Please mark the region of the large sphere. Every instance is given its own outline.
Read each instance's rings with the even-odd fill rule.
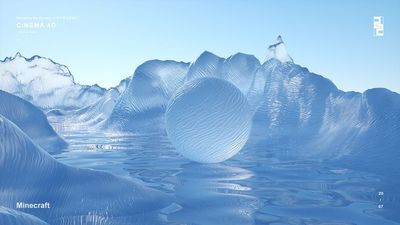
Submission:
[[[166,127],[168,136],[178,152],[188,159],[199,162],[206,163],[214,163],[223,161],[233,156],[240,151],[246,142],[250,133],[252,116],[246,99],[242,92],[232,84],[226,81],[215,78],[201,78],[189,82],[183,85],[168,104],[166,112]]]

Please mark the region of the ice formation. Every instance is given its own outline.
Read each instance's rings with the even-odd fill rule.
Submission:
[[[9,225],[49,225],[49,224],[32,215],[19,211],[0,206],[0,224]]]
[[[48,202],[53,206],[46,210],[24,209],[26,213],[31,214],[50,224],[74,224],[80,221],[87,221],[91,218],[102,218],[112,224],[113,218],[117,219],[121,216],[131,215],[138,218],[145,215],[155,218],[158,210],[169,204],[170,197],[163,193],[146,187],[139,183],[104,172],[67,166],[57,161],[39,147],[15,125],[0,114],[0,201],[3,207],[15,209],[17,201],[41,203]],[[64,204],[66,200],[69,204]]]
[[[190,67],[187,75],[185,79],[186,82],[196,79],[206,77],[210,77],[219,78],[230,82],[236,86],[246,96],[251,87],[254,75],[260,64],[257,58],[252,55],[242,54],[244,53],[238,53],[226,59],[217,56],[211,53],[206,51],[200,55],[197,59]]]
[[[245,96],[232,84],[226,81],[216,78],[201,78],[188,82],[179,89],[168,105],[166,113],[166,126],[168,135],[171,141],[174,145],[179,153],[191,160],[204,163],[213,163],[220,162],[232,157],[241,150],[248,138],[251,128],[251,113]]]
[[[48,112],[49,116],[63,116],[71,111],[62,109],[80,108],[70,115],[71,121],[86,125],[94,125],[114,131],[135,132],[165,132],[165,115],[168,102],[175,102],[171,99],[179,88],[190,94],[190,85],[198,79],[219,79],[235,86],[247,100],[247,106],[253,115],[251,142],[263,141],[267,147],[280,146],[291,150],[284,152],[285,156],[303,157],[320,159],[339,158],[357,153],[371,151],[379,145],[389,146],[385,149],[396,149],[399,145],[399,135],[400,131],[398,94],[384,89],[373,89],[362,93],[341,91],[329,80],[294,63],[287,51],[280,35],[275,43],[269,47],[266,63],[261,64],[254,56],[239,53],[225,59],[210,52],[204,52],[192,64],[180,62],[153,60],[146,62],[137,68],[132,78],[123,80],[116,88],[106,90],[96,86],[82,86],[74,83],[72,77],[67,68],[48,59],[37,56],[27,59],[18,54],[13,58],[7,58],[0,62],[0,77],[5,81],[0,84],[0,89],[5,89],[43,108],[59,107]],[[57,82],[49,81],[53,76]],[[20,129],[25,129],[21,124]]]
[[[89,105],[94,102],[104,94],[105,90],[97,85],[89,86],[76,84],[71,73],[66,66],[54,62],[50,59],[38,56],[34,56],[28,59],[17,53],[15,57],[11,58],[6,58],[0,62],[0,89],[25,99],[42,108],[78,108]]]
[[[128,77],[120,81],[118,85],[113,88],[117,89],[120,94],[121,94],[125,91],[128,86],[131,79],[131,76]]]
[[[125,131],[130,131],[163,130],[164,115],[167,103],[172,95],[182,84],[188,68],[188,63],[169,61],[152,60],[145,63],[137,68],[126,90],[122,93],[111,114],[102,127]]]
[[[54,151],[59,150],[66,147],[67,143],[56,133],[49,123],[44,113],[39,109],[27,101],[18,97],[8,93],[0,90],[0,115],[4,116],[15,124],[32,139],[38,144],[48,151]]]
[[[376,146],[383,141],[373,137],[367,141],[367,145],[361,144],[368,133],[373,133],[378,129],[373,121],[386,121],[383,116],[374,116],[368,103],[365,93],[347,92],[341,91],[329,80],[319,75],[311,73],[307,69],[295,64],[287,52],[281,37],[278,37],[276,44],[270,46],[266,62],[262,66],[254,56],[239,53],[225,59],[208,52],[203,52],[191,65],[176,76],[172,75],[168,77],[177,81],[173,89],[169,89],[169,95],[162,94],[163,82],[141,82],[139,78],[150,72],[141,72],[145,67],[145,71],[157,71],[160,66],[151,61],[138,68],[136,79],[132,79],[127,92],[123,96],[109,119],[118,129],[130,131],[144,131],[146,127],[154,128],[159,131],[164,131],[163,118],[167,101],[171,101],[172,93],[181,86],[196,80],[204,78],[216,78],[229,82],[235,86],[246,96],[248,107],[254,115],[252,133],[251,138],[255,141],[263,141],[268,146],[277,146],[286,147],[292,150],[284,152],[285,156],[304,157],[313,157],[319,159],[340,158],[353,152],[357,149],[363,149],[367,146]],[[396,97],[388,94],[383,96],[382,101],[391,105]],[[395,106],[390,117],[394,121],[398,120],[397,108]],[[389,143],[397,146],[397,139],[393,137]],[[399,125],[388,125],[397,132]],[[377,114],[386,114],[377,109]],[[378,94],[385,91],[373,91]],[[387,131],[381,131],[392,137]],[[169,68],[171,75],[174,69]],[[141,104],[140,99],[146,99]],[[147,106],[141,108],[136,106]]]
[[[119,91],[115,88],[111,88],[96,102],[86,107],[77,110],[71,118],[73,120],[75,120],[75,122],[79,122],[81,126],[95,126],[100,123],[109,118],[114,107],[120,95]]]
[[[291,149],[287,151],[274,153],[294,157],[304,157],[318,159],[337,159],[360,152],[376,151],[381,146],[391,145],[387,149],[392,149],[400,144],[399,138],[400,128],[400,96],[396,93],[383,89],[372,89],[362,93],[341,91],[329,80],[319,75],[311,73],[307,69],[293,63],[283,63],[276,59],[270,59],[257,71],[265,77],[265,87],[262,99],[253,119],[252,139],[262,139],[266,145]],[[358,156],[358,159],[363,158],[371,158],[372,152],[363,156]],[[386,155],[399,155],[395,151],[388,154],[380,154],[380,158]]]
[[[125,90],[129,83],[131,78],[129,77],[120,81],[118,85],[110,88],[96,101],[87,106],[71,111],[67,113],[63,110],[58,109],[54,109],[50,110],[46,113],[48,117],[52,117],[52,120],[59,121],[58,116],[63,116],[64,123],[73,124],[73,126],[68,126],[72,129],[82,129],[83,126],[86,129],[97,129],[102,126],[104,121],[109,118],[120,96]]]
[[[268,51],[266,58],[267,61],[271,59],[276,59],[284,63],[287,62],[293,62],[292,58],[290,56],[287,51],[286,47],[281,37],[282,36],[278,36],[275,44],[269,46]]]

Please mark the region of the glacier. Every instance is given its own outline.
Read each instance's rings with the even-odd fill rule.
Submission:
[[[64,65],[58,64],[50,59],[35,55],[28,59],[18,53],[13,57],[8,57],[0,61],[0,89],[20,97],[44,109],[62,108],[63,109],[76,109],[91,104],[103,95],[106,90],[97,85],[88,86],[76,84],[73,77],[68,68]]]
[[[206,51],[199,56],[196,61],[191,64],[173,61],[163,61],[155,60],[147,61],[137,68],[129,85],[126,90],[121,96],[108,119],[102,125],[102,127],[116,131],[128,132],[148,130],[152,132],[156,130],[164,132],[165,127],[164,116],[166,107],[172,96],[182,85],[193,80],[206,77],[222,79],[235,85],[248,99],[250,107],[255,110],[257,100],[261,97],[262,91],[254,82],[255,74],[261,63],[254,56],[241,53],[236,54],[226,59],[218,57],[210,52]]]
[[[171,101],[172,93],[176,92],[179,87],[196,80],[204,78],[215,78],[227,81],[233,84],[246,96],[249,107],[253,114],[253,128],[250,136],[251,142],[263,142],[267,147],[280,146],[290,150],[282,152],[275,152],[278,157],[305,157],[323,160],[328,159],[337,159],[350,154],[355,148],[362,152],[364,136],[376,128],[370,124],[380,117],[373,117],[366,102],[366,94],[374,90],[369,90],[362,94],[354,92],[344,92],[340,90],[329,80],[319,75],[309,72],[308,69],[295,64],[288,53],[280,35],[275,43],[268,48],[267,61],[261,65],[254,56],[238,53],[226,59],[217,56],[207,51],[202,54],[188,68],[187,64],[177,73],[175,67],[171,68],[163,67],[168,72],[168,82],[160,82],[159,67],[160,61],[150,61],[145,63],[137,69],[126,91],[118,101],[106,124],[116,130],[141,132],[147,129],[161,131],[165,130],[164,119],[166,104]],[[398,113],[395,106],[392,117],[392,121],[398,121]],[[373,147],[383,140],[367,140]],[[398,147],[397,135],[389,141]],[[398,133],[398,123],[395,122],[394,132]],[[147,82],[140,81],[144,76],[148,78]],[[174,85],[168,85],[171,80],[175,80]],[[384,132],[389,136],[394,136],[389,132]],[[383,101],[392,102],[385,97]],[[175,65],[179,62],[167,62]]]
[[[105,120],[109,118],[115,106],[119,99],[120,95],[124,92],[128,85],[130,81],[131,77],[127,77],[120,82],[117,86],[109,88],[97,101],[85,107],[80,108],[69,113],[68,114],[72,116],[63,117],[63,120],[68,121],[72,124],[76,124],[70,128],[76,127],[81,130],[81,127],[85,127],[88,129],[98,129],[102,125]],[[52,115],[57,117],[57,113],[52,109]],[[66,113],[61,112],[62,115]]]
[[[96,126],[100,123],[109,118],[114,107],[117,102],[120,95],[119,90],[111,87],[100,99],[94,103],[90,105],[77,110],[76,110],[71,118],[72,120],[76,120],[81,122],[80,126],[85,126],[89,127]]]
[[[364,92],[342,91],[330,80],[295,63],[289,53],[280,35],[274,44],[270,45],[264,63],[251,55],[240,53],[224,58],[205,50],[192,63],[167,60],[148,60],[136,69],[133,75],[122,80],[117,86],[106,89],[96,85],[89,86],[77,84],[67,67],[41,56],[26,58],[18,54],[0,61],[0,221],[12,221],[23,224],[72,224],[76,223],[93,224],[190,224],[195,223],[224,224],[223,215],[235,216],[228,224],[289,223],[298,224],[315,223],[344,224],[395,224],[399,221],[398,186],[400,149],[400,95],[384,88],[372,88]],[[27,201],[50,201],[57,205],[49,211],[15,210],[15,202],[18,198]],[[385,191],[385,210],[376,209],[376,191]],[[308,210],[321,220],[303,220],[306,213],[301,210]],[[336,219],[341,212],[355,215],[356,219]],[[200,216],[199,212],[207,214],[207,219]]]
[[[259,72],[261,66],[260,62],[255,56],[242,53],[235,54],[225,59],[205,50],[191,65],[184,81],[187,82],[197,79],[206,77],[222,79],[231,83],[234,85],[246,96],[250,109],[254,112],[258,106],[264,90],[265,76]]]
[[[23,200],[25,202],[49,202],[54,206],[47,210],[24,209],[24,211],[52,224],[61,224],[67,220],[69,225],[82,220],[89,220],[99,218],[111,224],[114,217],[130,215],[139,218],[144,216],[148,219],[157,217],[158,210],[168,205],[171,200],[171,197],[159,191],[146,187],[137,181],[116,176],[106,172],[71,167],[57,161],[39,146],[35,145],[33,141],[15,125],[0,114],[0,178],[1,176],[0,201],[2,206],[12,209],[16,208],[16,202]],[[66,200],[69,204],[61,204]]]
[[[134,131],[155,131],[162,130],[164,126],[163,120],[166,106],[170,98],[181,84],[182,84],[188,68],[188,63],[169,61],[152,60],[144,63],[137,68],[128,85],[119,98],[109,117],[103,122],[102,127],[111,130],[136,132]]]
[[[228,81],[232,83],[246,96],[250,88],[253,77],[255,72],[260,65],[260,63],[258,59],[251,55],[247,55],[242,53],[238,53],[226,59],[217,56],[210,52],[206,51],[201,54],[191,66],[187,75],[185,81],[189,81],[200,78],[206,77],[210,77],[219,78]]]
[[[18,53],[14,58],[9,57],[0,62],[0,74],[7,82],[2,83],[1,89],[17,95],[39,106],[48,110],[47,114],[51,119],[59,117],[76,127],[86,127],[86,129],[102,129],[108,132],[166,132],[165,117],[167,106],[179,88],[198,79],[207,78],[221,79],[232,84],[242,92],[253,115],[252,130],[250,136],[250,143],[259,142],[271,148],[278,146],[289,150],[275,153],[279,157],[299,157],[323,160],[328,159],[339,159],[345,156],[349,157],[356,152],[372,151],[373,146],[388,145],[378,138],[367,139],[374,133],[381,133],[390,138],[390,150],[398,146],[399,120],[397,104],[398,94],[384,89],[372,89],[362,93],[341,91],[329,80],[319,75],[309,72],[308,69],[294,63],[287,50],[282,37],[278,36],[276,43],[269,46],[266,61],[262,64],[254,56],[241,53],[235,54],[225,59],[207,51],[203,52],[193,63],[155,60],[148,61],[139,66],[131,77],[125,79],[117,86],[107,90],[95,85],[85,87],[74,83],[72,75],[66,67],[44,57],[36,56],[27,59]],[[382,101],[387,103],[391,110],[388,115],[382,110],[373,109],[375,102],[369,101],[375,95],[382,95]],[[389,128],[378,132],[380,123],[391,119],[393,124],[383,124]],[[59,89],[68,90],[68,94],[58,95]],[[62,79],[53,84],[47,79]],[[33,82],[35,79],[42,80],[41,86]],[[49,103],[55,101],[60,105]],[[51,89],[51,93],[43,92]]]
[[[29,102],[16,96],[0,90],[0,114],[15,124],[25,133],[33,140],[38,144],[49,151],[58,151],[66,147],[67,143],[56,133],[51,125],[50,125],[46,116],[41,110]]]
[[[267,61],[271,59],[274,59],[279,60],[279,61],[284,63],[289,62],[293,62],[293,60],[288,53],[281,36],[279,35],[276,40],[276,43],[269,46],[265,61]]]
[[[294,63],[287,50],[282,37],[278,36],[276,43],[269,46],[266,61],[262,64],[254,56],[241,53],[235,54],[225,59],[207,51],[203,52],[192,64],[173,61],[150,60],[138,67],[130,79],[125,79],[116,87],[106,90],[91,103],[72,111],[62,118],[73,124],[78,123],[77,127],[84,126],[88,129],[102,129],[108,132],[157,132],[166,133],[165,116],[167,106],[179,88],[198,79],[207,78],[221,79],[232,84],[242,92],[253,115],[252,130],[250,136],[250,143],[259,142],[271,148],[278,146],[289,150],[275,153],[277,157],[299,157],[323,160],[328,159],[338,159],[385,143],[377,138],[366,140],[370,133],[377,133],[379,121],[393,120],[393,124],[386,124],[391,128],[382,131],[385,136],[390,137],[391,149],[399,145],[397,136],[399,115],[395,100],[398,94],[382,89],[372,89],[362,93],[341,91],[328,79],[308,71],[308,69]],[[386,116],[384,112],[374,112],[371,107],[376,103],[367,100],[374,95],[381,95],[383,102],[393,106],[391,114]],[[58,110],[56,106],[49,114],[64,114],[69,111]],[[7,58],[5,62],[12,62],[13,58]]]
[[[390,144],[387,149],[393,149],[400,144],[399,140],[400,126],[400,113],[399,94],[381,88],[367,90],[363,93],[341,91],[329,80],[319,75],[311,73],[305,68],[290,62],[282,62],[272,58],[264,64],[266,80],[263,99],[254,116],[252,136],[255,140],[262,140],[266,146],[279,146],[290,150],[285,152],[285,157],[304,157],[318,159],[336,159],[359,152],[364,151],[364,155],[370,149],[376,149],[380,146]],[[383,153],[381,157],[398,155],[398,152]],[[378,136],[372,138],[372,133]],[[377,104],[381,106],[378,110]]]

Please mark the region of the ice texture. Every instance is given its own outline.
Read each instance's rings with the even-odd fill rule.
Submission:
[[[288,62],[293,62],[292,58],[290,56],[287,51],[286,46],[285,46],[281,36],[278,36],[275,44],[269,46],[266,58],[267,61],[271,59],[276,59],[283,63]]]
[[[73,116],[68,119],[75,120],[75,123],[79,123],[80,127],[82,126],[91,127],[95,126],[95,127],[109,117],[117,102],[120,94],[117,88],[111,88],[97,101],[90,105],[80,109],[75,112]]]
[[[169,85],[168,94],[164,94],[164,82],[159,82],[158,76],[149,76],[145,74],[157,74],[163,61],[148,61],[138,68],[133,79],[117,104],[107,121],[117,130],[141,132],[148,130],[164,132],[164,116],[166,104],[177,89],[182,86],[195,80],[205,78],[216,78],[229,82],[238,88],[246,98],[249,109],[253,114],[252,142],[261,142],[270,148],[288,148],[288,151],[274,152],[277,156],[314,158],[318,160],[331,159],[338,159],[382,144],[389,145],[391,150],[399,146],[398,142],[399,116],[395,101],[397,94],[383,89],[371,90],[362,93],[341,91],[328,79],[308,71],[308,69],[294,63],[287,52],[281,37],[278,37],[276,44],[270,46],[270,53],[267,57],[267,61],[261,65],[254,56],[239,53],[225,59],[207,51],[203,53],[189,66],[185,63],[185,68],[178,73],[169,67],[169,82],[174,81],[175,85]],[[365,139],[371,133],[379,133],[376,124],[392,119],[393,124],[387,124],[389,129],[380,131],[392,139],[386,143],[380,137]],[[366,101],[376,95],[382,96],[382,102],[387,102],[388,106],[393,105],[389,112],[377,109],[375,113],[371,108],[376,102]],[[152,77],[151,81],[145,82],[143,77]]]
[[[49,224],[32,215],[26,213],[0,206],[0,224],[7,225],[49,225]]]
[[[12,87],[16,94],[42,107],[58,105],[60,109],[53,109],[48,112],[49,116],[66,116],[70,111],[62,109],[77,108],[68,121],[77,122],[81,125],[94,125],[114,131],[139,132],[165,132],[165,111],[168,103],[178,89],[197,79],[210,78],[220,79],[235,85],[247,99],[248,106],[253,115],[252,133],[250,137],[253,143],[259,142],[270,149],[284,148],[288,151],[272,151],[279,156],[300,157],[321,160],[328,159],[359,158],[388,160],[387,155],[398,155],[394,149],[399,149],[400,118],[398,94],[385,89],[371,89],[362,93],[341,91],[329,80],[299,65],[295,64],[288,53],[280,35],[275,44],[270,46],[266,61],[262,64],[252,55],[238,53],[225,59],[207,51],[203,53],[191,64],[172,61],[151,60],[138,67],[133,77],[123,80],[116,88],[105,90],[95,85],[84,87],[69,81],[72,77],[66,68],[48,59],[38,56],[27,59],[18,54],[13,58],[7,58],[0,63],[1,75],[8,87]],[[34,79],[46,80],[49,75],[68,80],[64,82],[68,88],[56,87],[52,84],[41,86]],[[381,146],[386,146],[387,154],[379,154],[373,151]],[[53,91],[44,94],[39,86]],[[43,76],[36,76],[43,71]]]
[[[4,116],[15,124],[32,139],[38,144],[48,151],[56,151],[61,149],[67,146],[67,143],[57,134],[49,123],[45,114],[39,109],[35,106],[29,102],[23,99],[6,92],[0,90],[0,115]]]
[[[93,103],[89,105],[66,113],[65,110],[55,109],[49,110],[46,114],[50,119],[58,122],[62,121],[64,125],[68,124],[69,129],[83,129],[95,130],[102,126],[104,121],[109,118],[120,96],[125,90],[129,83],[131,78],[128,77],[120,81],[120,82],[117,86],[109,88],[98,100]],[[61,116],[63,118],[56,118]]]
[[[190,67],[184,82],[188,82],[199,78],[210,77],[222,79],[231,83],[237,87],[246,97],[248,101],[250,109],[254,112],[261,100],[261,97],[263,93],[265,81],[265,76],[261,75],[257,72],[261,65],[258,59],[252,55],[240,53],[231,56],[226,59],[215,55],[210,52],[206,51],[202,53]]]
[[[0,62],[0,89],[23,98],[40,107],[45,109],[52,108],[78,108],[89,105],[94,102],[104,94],[105,90],[97,85],[89,86],[76,84],[73,77],[68,68],[49,59],[36,55],[28,59],[17,53],[15,57],[8,57]]]
[[[249,92],[256,71],[260,65],[260,61],[252,55],[242,54],[244,53],[238,53],[226,59],[217,56],[212,53],[206,51],[199,56],[194,63],[190,66],[189,71],[184,81],[189,81],[200,78],[206,77],[210,77],[219,78],[227,81],[233,83],[245,96]]]
[[[251,113],[245,96],[232,84],[226,81],[216,78],[200,78],[189,82],[179,89],[168,105],[166,113],[166,122],[167,134],[179,153],[191,160],[203,163],[214,163],[223,161],[230,158],[240,151],[246,142],[250,133],[251,127]]]
[[[103,123],[102,127],[120,131],[163,131],[165,127],[164,120],[165,109],[173,94],[185,83],[200,78],[209,77],[218,78],[229,82],[236,86],[248,99],[253,110],[256,106],[255,102],[259,101],[262,90],[255,83],[255,75],[260,63],[254,56],[241,53],[236,54],[225,59],[206,51],[199,56],[195,62],[190,65],[186,63],[171,61],[150,60],[146,62],[137,68],[129,85],[121,96],[108,119]]]
[[[131,76],[128,77],[120,81],[118,85],[112,88],[119,90],[117,91],[121,94],[122,94],[128,86],[131,79]]]
[[[43,210],[31,209],[24,209],[25,213],[31,214],[51,224],[74,224],[80,221],[87,221],[91,218],[95,218],[110,222],[106,224],[117,224],[112,222],[113,218],[129,215],[139,218],[146,215],[155,218],[158,210],[169,204],[170,197],[162,192],[146,187],[138,182],[120,177],[104,172],[67,166],[57,161],[41,148],[33,143],[31,139],[14,124],[0,114],[0,201],[3,207],[15,209],[17,201],[34,202],[34,203],[49,202],[52,207]]]
[[[121,95],[110,116],[105,122],[103,127],[113,129],[124,131],[164,130],[164,115],[167,103],[176,90],[182,85],[189,65],[188,63],[169,61],[152,60],[144,63],[137,68],[128,86]]]
[[[362,93],[341,91],[328,79],[308,71],[308,69],[292,63],[283,63],[276,59],[270,59],[257,71],[265,77],[264,93],[261,102],[254,115],[252,135],[252,139],[262,139],[265,146],[284,148],[289,150],[282,152],[276,151],[274,154],[298,158],[304,158],[320,160],[337,159],[341,160],[345,157],[352,161],[351,165],[365,160],[363,164],[377,171],[385,168],[373,163],[373,160],[381,159],[381,161],[389,162],[393,156],[400,156],[397,150],[400,145],[400,95],[385,89],[371,89]],[[384,150],[386,153],[377,153]]]

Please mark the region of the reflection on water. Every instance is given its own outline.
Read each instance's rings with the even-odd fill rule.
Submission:
[[[395,187],[388,187],[382,184],[382,178],[375,175],[315,162],[301,161],[282,162],[274,158],[269,150],[263,146],[249,145],[233,158],[223,163],[215,164],[201,164],[190,162],[176,153],[164,134],[138,135],[113,135],[77,130],[64,130],[60,132],[70,145],[65,151],[54,154],[55,158],[69,165],[106,171],[139,180],[146,185],[174,195],[174,202],[159,213],[165,224],[205,224],[209,225],[260,224],[359,224],[370,225],[399,224],[400,219],[396,212],[400,211],[398,192]],[[379,200],[377,193],[383,189],[391,195]],[[378,208],[379,201],[387,201],[383,209]],[[129,215],[123,220],[129,220]]]
[[[195,163],[189,163],[182,166],[182,171],[177,175],[175,189],[176,202],[182,209],[168,216],[170,221],[183,222],[189,224],[233,224],[251,224],[254,222],[252,216],[253,212],[258,208],[258,199],[254,196],[250,195],[251,188],[247,186],[240,184],[239,181],[247,179],[251,177],[252,173],[245,169],[219,164],[211,165],[203,165]]]

